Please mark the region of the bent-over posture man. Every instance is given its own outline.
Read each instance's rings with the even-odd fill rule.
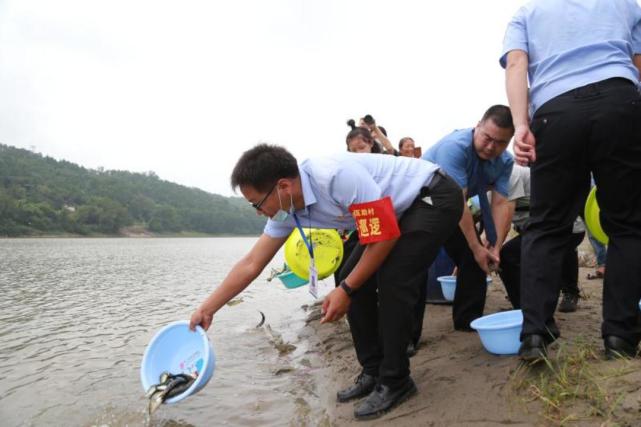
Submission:
[[[489,108],[475,127],[456,131],[444,137],[423,155],[423,159],[439,164],[461,187],[465,199],[478,194],[481,206],[482,219],[487,239],[491,246],[487,248],[480,241],[470,210],[465,209],[457,230],[445,244],[445,250],[458,267],[457,283],[453,305],[453,318],[454,328],[458,330],[471,331],[470,322],[483,315],[487,288],[485,275],[500,264],[500,249],[508,231],[512,213],[507,199],[513,162],[511,154],[505,151],[514,133],[514,129],[509,108],[501,105],[496,105]],[[486,191],[491,191],[492,201],[491,206],[486,195]]]
[[[291,232],[301,225],[318,228],[357,230],[361,244],[352,253],[340,274],[341,284],[326,296],[322,306],[324,313],[321,323],[338,320],[347,313],[357,355],[362,371],[354,385],[338,393],[338,401],[344,401],[367,396],[355,409],[355,416],[360,419],[376,417],[415,393],[416,388],[410,376],[407,348],[412,331],[413,309],[418,299],[419,289],[426,281],[414,280],[417,276],[426,274],[424,266],[431,263],[441,245],[457,227],[464,204],[460,188],[434,164],[417,159],[378,155],[345,153],[307,160],[298,165],[295,158],[282,147],[262,144],[250,149],[242,155],[235,167],[231,179],[232,187],[239,187],[243,195],[260,214],[269,217],[263,233],[250,251],[232,269],[223,281],[191,316],[190,326],[200,325],[207,329],[211,324],[213,316],[223,305],[249,285],[261,272],[283,244]]]

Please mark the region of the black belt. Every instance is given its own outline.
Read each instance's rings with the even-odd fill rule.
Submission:
[[[427,187],[430,190],[435,188],[443,179],[447,177],[447,174],[441,169],[437,169],[434,174],[430,183]]]
[[[621,77],[616,77],[597,82],[588,84],[584,86],[570,90],[564,94],[571,94],[576,97],[585,97],[589,96],[598,95],[600,91],[606,89],[615,87],[630,86],[635,86],[632,81]]]
[[[434,173],[429,185],[421,188],[420,197],[424,197],[430,195],[432,190],[442,181],[447,177],[446,173],[441,169],[437,169]]]

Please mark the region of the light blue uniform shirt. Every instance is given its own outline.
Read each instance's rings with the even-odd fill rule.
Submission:
[[[534,0],[520,8],[506,28],[500,65],[505,68],[508,52],[514,50],[526,51],[529,59],[530,107],[531,115],[547,101],[570,90],[610,78],[621,77],[639,84],[639,72],[632,62],[633,54],[641,54],[641,7],[633,0]]]
[[[437,164],[463,188],[467,188],[467,196],[471,197],[478,194],[483,194],[491,188],[507,198],[510,189],[509,182],[514,162],[511,154],[505,150],[497,159],[483,160],[478,157],[473,145],[473,128],[454,131],[443,138],[425,152],[423,159]]]
[[[354,230],[355,222],[348,208],[351,204],[373,201],[390,196],[398,219],[419,194],[421,188],[429,184],[438,166],[434,164],[417,159],[378,154],[339,153],[331,156],[305,160],[299,166],[300,176],[305,208],[295,211],[303,227]],[[268,219],[263,233],[275,238],[288,236],[295,227],[295,221],[291,215],[283,222],[278,222]]]

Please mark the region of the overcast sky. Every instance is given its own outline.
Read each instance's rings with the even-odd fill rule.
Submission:
[[[503,71],[498,63],[505,26],[523,0],[459,1],[288,0],[180,1],[138,0],[0,0],[0,143],[30,149],[58,159],[65,159],[87,167],[158,173],[160,178],[230,196],[229,175],[240,153],[261,141],[285,145],[299,159],[345,149],[346,120],[372,114],[379,124],[385,126],[394,145],[402,136],[412,136],[424,149],[454,129],[473,126],[489,105],[506,102]]]

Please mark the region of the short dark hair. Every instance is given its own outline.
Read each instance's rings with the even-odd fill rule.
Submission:
[[[400,151],[400,148],[401,150],[405,142],[409,140],[413,142],[414,142],[413,138],[409,137],[403,137],[399,142],[398,146]]]
[[[509,107],[504,105],[493,105],[485,112],[480,122],[484,122],[490,118],[498,127],[505,129],[510,129],[514,130],[514,126],[511,112]]]
[[[231,185],[233,190],[240,186],[244,186],[248,185],[261,192],[267,192],[280,178],[295,178],[299,176],[298,164],[294,156],[281,146],[265,144],[260,144],[244,152],[234,167],[231,177]]]

